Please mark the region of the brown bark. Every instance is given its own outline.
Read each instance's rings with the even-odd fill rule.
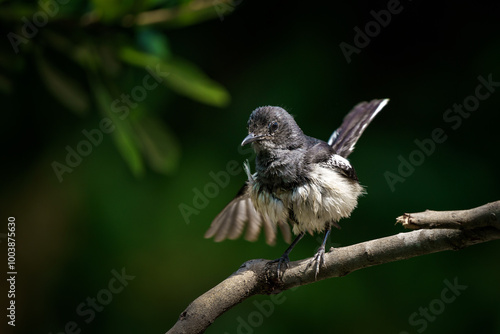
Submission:
[[[331,249],[325,256],[325,263],[320,269],[317,280],[344,276],[356,270],[377,265],[447,250],[458,250],[479,243],[500,239],[500,200],[471,210],[449,211],[427,211],[418,213],[404,214],[396,219],[406,228],[418,230],[364,242],[346,247]],[[314,266],[308,266],[312,258],[291,262],[280,281],[276,276],[277,264],[264,259],[248,260],[234,273],[216,286],[193,301],[180,316],[178,322],[166,333],[201,333],[222,314],[237,304],[254,295],[277,293],[295,287],[315,282]]]

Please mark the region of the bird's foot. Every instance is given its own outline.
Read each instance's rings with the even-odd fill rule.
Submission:
[[[324,246],[320,246],[320,247],[313,258],[309,263],[306,268],[306,269],[314,265],[315,271],[315,280],[317,280],[317,276],[319,272],[320,266],[324,265],[325,260],[324,259],[325,252],[325,248]]]
[[[289,258],[288,254],[284,253],[280,258],[273,260],[269,261],[268,264],[275,263],[277,262],[278,263],[277,270],[277,278],[281,280],[285,271],[289,266],[290,259]],[[284,269],[282,271],[282,267],[283,265]]]

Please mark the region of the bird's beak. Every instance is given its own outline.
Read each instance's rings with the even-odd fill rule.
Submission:
[[[253,133],[249,133],[244,139],[241,144],[241,146],[243,146],[245,145],[261,139],[263,137],[261,136],[257,136]]]

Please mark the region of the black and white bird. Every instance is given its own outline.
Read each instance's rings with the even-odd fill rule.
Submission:
[[[255,241],[263,227],[268,244],[274,244],[278,226],[282,232],[287,243],[291,241],[290,224],[293,232],[297,237],[278,260],[278,276],[283,275],[282,264],[286,267],[289,261],[289,253],[306,233],[324,232],[324,238],[322,243],[314,257],[316,276],[324,261],[325,245],[333,225],[339,229],[338,221],[350,215],[357,205],[358,197],[366,192],[360,184],[354,169],[346,158],[351,154],[356,143],[368,125],[387,103],[388,99],[359,103],[348,113],[340,127],[333,133],[327,142],[305,135],[292,116],[281,107],[266,106],[255,109],[251,114],[248,123],[248,134],[240,145],[251,144],[256,154],[256,172],[251,174],[248,164],[244,165],[249,179],[235,197],[214,220],[205,235],[206,238],[215,237],[215,241],[221,241],[227,238],[234,239],[241,235],[246,224],[246,240]]]

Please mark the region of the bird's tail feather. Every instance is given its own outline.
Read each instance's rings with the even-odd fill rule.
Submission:
[[[373,100],[369,102],[362,102],[356,105],[345,117],[340,127],[334,131],[329,140],[328,143],[335,151],[338,155],[346,157],[353,152],[356,143],[368,125],[383,107],[388,103],[389,99],[381,99],[379,100]]]

